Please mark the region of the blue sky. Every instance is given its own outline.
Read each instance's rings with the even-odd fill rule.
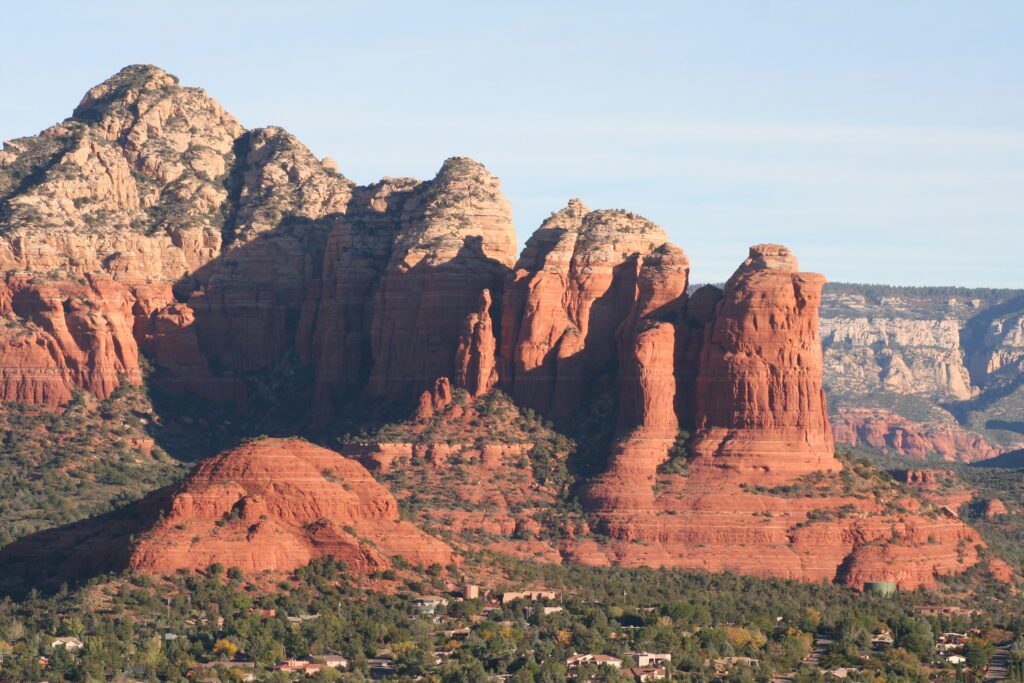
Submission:
[[[628,208],[659,222],[690,255],[697,282],[727,278],[752,243],[772,241],[791,245],[804,267],[843,281],[1024,287],[1024,2],[577,2],[391,2],[384,3],[136,2],[4,3],[0,30],[0,139],[31,134],[68,115],[86,89],[129,63],[153,63],[208,91],[247,126],[282,125],[320,154],[335,157],[344,173],[361,184],[386,175],[432,176],[446,156],[472,155],[498,174],[513,205],[520,242],[551,212],[576,195],[593,208]]]

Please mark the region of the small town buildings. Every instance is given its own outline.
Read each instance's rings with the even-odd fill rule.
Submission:
[[[644,668],[665,666],[671,664],[672,657],[671,653],[630,652],[626,655],[632,660],[636,667]]]
[[[872,646],[879,647],[889,647],[893,646],[895,642],[892,634],[887,631],[882,631],[872,636],[871,642]]]
[[[415,600],[416,606],[423,612],[427,614],[433,615],[442,607],[447,606],[448,600],[445,598],[438,596],[421,596]]]
[[[296,672],[305,671],[310,664],[309,660],[303,659],[290,659],[279,663],[273,667],[275,671],[290,672]]]
[[[55,649],[59,647],[71,652],[80,651],[84,646],[83,641],[76,637],[72,636],[56,637],[50,644],[51,649]]]
[[[758,669],[761,665],[760,660],[743,656],[733,656],[731,657],[724,657],[715,659],[712,663],[717,674],[723,675],[727,673],[732,669],[739,666],[747,666],[753,669]]]
[[[649,681],[663,680],[667,678],[666,668],[662,667],[633,667],[626,670],[627,674],[633,677],[633,679],[639,683],[645,683]]]
[[[502,604],[506,604],[518,599],[526,599],[531,601],[548,600],[554,600],[558,598],[560,592],[547,590],[527,590],[525,591],[508,591],[502,594]]]
[[[314,654],[309,657],[315,662],[321,663],[326,667],[334,669],[347,669],[349,666],[349,660],[342,656],[331,654]]]
[[[569,670],[574,669],[583,664],[588,664],[603,665],[618,668],[622,667],[622,660],[611,656],[600,654],[575,654],[566,659],[566,665]]]
[[[378,653],[378,657],[367,659],[370,676],[375,679],[393,676],[395,672],[395,664],[392,657]]]
[[[302,614],[304,615],[288,616],[287,619],[288,622],[294,624],[301,624],[305,622],[319,619],[320,615],[318,614]]]

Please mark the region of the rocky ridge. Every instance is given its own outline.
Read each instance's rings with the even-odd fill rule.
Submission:
[[[416,409],[417,419],[465,424],[459,439],[363,443],[358,457],[378,473],[413,471],[445,481],[465,475],[485,484],[476,493],[450,482],[453,492],[494,513],[446,508],[436,496],[418,521],[434,528],[497,535],[496,549],[553,560],[691,567],[854,583],[885,577],[911,588],[976,563],[979,538],[958,520],[940,518],[894,489],[873,500],[850,494],[844,465],[835,458],[824,393],[818,313],[824,276],[799,271],[795,256],[782,245],[757,245],[722,290],[707,286],[687,296],[689,260],[657,224],[629,211],[589,209],[576,199],[543,223],[516,260],[511,210],[494,176],[470,158],[449,158],[432,181],[391,178],[359,188],[279,127],[246,131],[200,90],[185,87],[156,67],[129,67],[88,93],[71,118],[35,137],[8,142],[0,159],[0,263],[7,270],[0,308],[8,323],[0,334],[0,396],[56,408],[81,388],[104,396],[122,381],[143,382],[141,352],[156,366],[148,381],[179,397],[198,397],[241,414],[263,399],[269,410],[299,416],[292,427],[329,429],[339,419]],[[384,564],[337,521],[373,523],[361,532],[379,544],[408,538],[407,554],[446,559],[436,539],[397,524],[392,500],[355,464],[338,465],[355,486],[350,496],[333,487],[324,464],[337,456],[311,447],[274,442],[227,453],[203,465],[173,497],[168,520],[155,522],[126,560],[135,569],[160,572],[221,557],[247,570],[286,569],[329,550],[366,569]],[[569,490],[539,484],[556,453],[534,461],[536,444],[493,431],[482,434],[477,402],[492,400],[495,386],[564,430],[578,429],[581,417],[591,416],[607,440],[574,457],[592,476],[579,484],[586,517],[552,528],[546,508],[560,509]],[[775,490],[807,479],[830,495],[784,496]],[[197,549],[178,531],[201,539]]]
[[[910,288],[842,284],[825,287],[822,318],[826,386],[834,408],[837,425],[845,422],[841,440],[852,443],[858,432],[864,433],[858,444],[869,445],[863,422],[866,413],[846,418],[841,411],[880,411],[894,415],[889,420],[894,431],[885,450],[919,459],[924,451],[930,456],[969,462],[991,457],[996,453],[1024,445],[1019,415],[1024,402],[1020,325],[1024,315],[1024,295],[1018,290],[970,290],[955,288]],[[902,441],[896,433],[919,435]],[[875,416],[871,430],[879,429],[879,417]]]

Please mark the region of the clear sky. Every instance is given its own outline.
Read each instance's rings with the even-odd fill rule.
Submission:
[[[360,184],[388,175],[432,176],[447,156],[473,156],[498,175],[513,205],[520,242],[549,214],[577,195],[593,208],[629,208],[659,223],[691,257],[694,281],[718,281],[728,276],[754,242],[783,242],[794,248],[804,267],[843,281],[1024,287],[1024,1],[682,2],[297,2],[35,2],[0,0],[0,139],[34,133],[69,114],[86,89],[130,63],[153,63],[179,76],[184,84],[204,87],[247,126],[282,125]]]

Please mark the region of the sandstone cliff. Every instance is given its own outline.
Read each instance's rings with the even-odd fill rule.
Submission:
[[[565,209],[552,215],[529,240],[506,287],[506,301],[502,316],[502,382],[516,400],[563,422],[575,414],[594,377],[606,372],[618,360],[617,330],[631,314],[637,320],[685,293],[687,266],[668,265],[671,254],[664,259],[654,251],[667,244],[667,236],[659,226],[637,215],[622,211],[589,211],[581,202],[573,199]],[[644,293],[638,290],[640,272],[649,258]],[[659,260],[665,260],[667,271],[656,275]]]
[[[818,333],[818,311],[824,276],[799,272],[797,260],[787,248],[777,245],[757,245],[726,285],[713,321],[706,334],[696,381],[696,430],[692,446],[698,466],[785,476],[838,469],[822,383],[822,353]]]
[[[593,481],[583,499],[599,520],[599,531],[611,540],[602,544],[586,539],[563,542],[562,551],[568,561],[695,568],[861,585],[868,580],[892,580],[904,588],[934,585],[937,575],[960,572],[978,561],[979,536],[958,520],[937,516],[937,504],[925,501],[856,464],[835,459],[822,382],[821,348],[818,339],[818,309],[824,277],[799,272],[795,258],[784,246],[758,245],[720,293],[706,288],[693,296],[694,309],[682,315],[683,340],[700,339],[698,368],[678,375],[691,378],[676,385],[663,376],[652,387],[695,387],[696,428],[688,456],[664,446],[657,417],[671,412],[652,408],[649,420],[615,444],[607,473]],[[642,369],[664,368],[664,360],[648,348],[636,354]],[[674,337],[664,325],[652,326],[666,348]],[[647,405],[657,406],[657,392],[642,392]],[[690,362],[695,352],[663,354]]]
[[[108,393],[121,377],[138,382],[138,347],[156,363],[162,388],[249,410],[254,391],[267,393],[263,376],[316,376],[315,387],[287,400],[311,401],[311,413],[323,423],[342,405],[355,403],[361,396],[401,403],[444,376],[478,394],[497,382],[497,332],[504,280],[516,256],[510,208],[495,177],[469,158],[450,158],[431,182],[391,179],[360,189],[281,128],[246,130],[200,89],[181,87],[176,78],[153,66],[132,66],[89,91],[71,117],[36,136],[7,142],[0,156],[0,268],[33,282],[46,281],[49,301],[75,277],[113,282],[65,296],[99,312],[130,308],[132,318],[111,324],[115,343],[107,343],[109,317],[75,314],[75,349],[57,332],[30,342],[18,329],[36,323],[8,305],[11,333],[4,339],[0,396],[55,406],[67,401],[76,388]],[[273,405],[282,397],[262,396]],[[25,284],[8,284],[23,293]]]
[[[416,409],[413,423],[360,441],[351,452],[390,485],[417,522],[458,537],[459,545],[555,561],[663,565],[848,582],[890,578],[905,587],[931,584],[936,575],[965,569],[977,560],[978,537],[958,520],[940,516],[931,502],[835,459],[822,379],[823,364],[840,378],[829,386],[838,396],[899,395],[922,401],[979,401],[992,386],[999,402],[1016,391],[1021,347],[1013,306],[972,316],[961,303],[941,319],[876,314],[847,302],[824,322],[829,348],[824,362],[818,325],[823,276],[800,272],[794,254],[780,245],[757,245],[722,290],[705,286],[688,297],[689,260],[658,225],[630,211],[589,209],[576,199],[542,224],[518,258],[510,208],[497,178],[474,160],[452,157],[430,181],[391,178],[360,188],[281,128],[246,130],[210,98],[155,67],[129,67],[88,93],[71,118],[35,136],[8,142],[0,154],[0,311],[0,398],[56,408],[82,389],[106,397],[122,382],[140,382],[241,415],[266,411],[281,429],[333,429],[346,420]],[[397,518],[397,501],[355,462],[299,441],[254,442],[204,463],[188,481],[143,503],[146,532],[127,543],[129,519],[115,524],[119,565],[160,573],[218,562],[251,571],[291,569],[328,552],[363,570],[385,567],[393,553],[422,564],[450,561],[450,548]],[[843,434],[915,455],[914,438],[850,424]],[[581,439],[580,448],[504,399],[495,387]],[[88,538],[78,529],[61,541],[74,554]],[[579,493],[585,512],[565,508],[570,491]],[[140,351],[155,369],[144,379]]]

